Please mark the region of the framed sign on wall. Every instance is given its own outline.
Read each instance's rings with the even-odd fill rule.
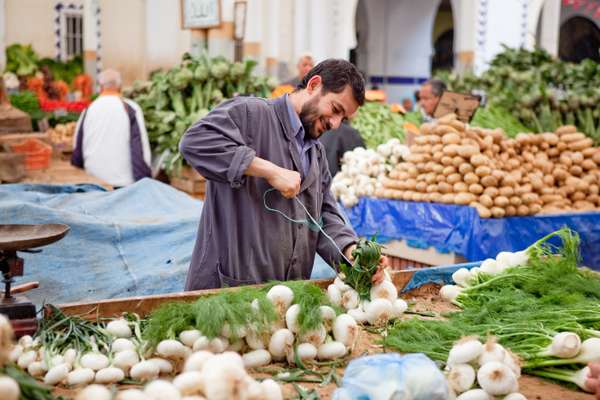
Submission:
[[[217,27],[221,25],[220,0],[180,0],[181,18],[183,29],[203,29]]]

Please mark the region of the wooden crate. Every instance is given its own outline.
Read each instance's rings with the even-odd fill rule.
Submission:
[[[174,175],[169,179],[172,186],[195,197],[204,198],[206,191],[206,182],[205,178],[192,168],[187,166],[182,168],[180,172],[176,175]]]
[[[401,241],[395,240],[385,244],[382,252],[389,258],[391,269],[400,270],[420,268],[425,268],[434,266],[460,264],[468,261],[463,256],[453,253],[442,254],[432,247],[426,249],[422,249],[411,247],[403,240]]]

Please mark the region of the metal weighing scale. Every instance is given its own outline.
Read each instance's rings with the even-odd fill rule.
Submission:
[[[63,238],[69,231],[69,226],[62,224],[14,225],[10,224],[6,225],[0,223],[0,270],[3,276],[4,292],[0,301],[0,313],[6,315],[10,320],[17,337],[27,334],[33,334],[37,329],[36,309],[34,304],[25,296],[15,294],[37,287],[37,283],[29,283],[16,287],[11,287],[15,277],[24,276],[24,260],[18,256],[16,252],[37,253],[42,251],[35,249],[55,242]]]

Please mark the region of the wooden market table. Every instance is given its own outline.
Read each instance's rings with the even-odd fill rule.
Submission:
[[[94,320],[98,318],[119,316],[125,311],[138,313],[142,318],[165,302],[180,301],[193,301],[200,297],[217,293],[226,290],[237,290],[234,288],[195,291],[157,295],[103,300],[90,302],[65,304],[57,306],[67,315],[78,315],[90,320]],[[581,400],[593,400],[594,396],[582,392],[569,389],[540,378],[524,375],[519,380],[520,392],[531,400],[554,400],[558,399]],[[438,293],[440,286],[433,284],[427,284],[401,295],[405,300],[413,304],[412,310],[417,312],[434,311],[439,313],[458,309],[441,300]],[[357,358],[365,355],[381,353],[386,351],[380,343],[381,336],[361,329],[361,334],[349,358]],[[302,387],[309,389],[316,389],[321,399],[330,399],[337,385],[333,382],[323,386],[316,383],[301,383]],[[392,279],[399,291],[409,283],[415,272],[411,271],[392,271]],[[297,398],[297,393],[292,384],[283,384],[284,398],[288,399]],[[72,390],[58,388],[55,393],[71,399],[76,392]],[[333,280],[318,280],[313,282],[324,290]],[[250,369],[251,374],[256,377],[268,377],[264,374]],[[343,377],[344,367],[339,367],[336,372],[338,377]],[[283,364],[271,364],[275,368],[280,368]]]
[[[58,184],[75,184],[88,183],[97,184],[109,190],[112,190],[112,186],[104,181],[85,172],[85,170],[77,168],[71,165],[69,161],[58,158],[53,158],[50,162],[49,168],[45,169],[27,171],[26,177],[20,183],[35,183]]]

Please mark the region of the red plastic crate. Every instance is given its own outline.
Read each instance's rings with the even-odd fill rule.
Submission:
[[[37,139],[31,138],[18,143],[10,145],[13,152],[25,154],[25,166],[26,170],[44,169],[49,167],[52,151],[52,147],[49,145]]]

